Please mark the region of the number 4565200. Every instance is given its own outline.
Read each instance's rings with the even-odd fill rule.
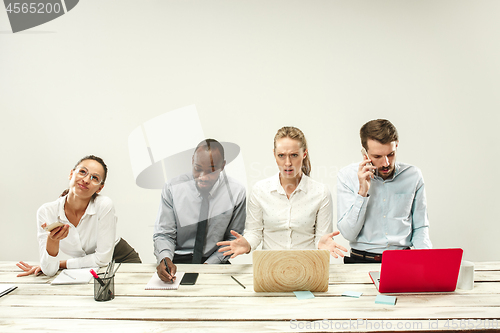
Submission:
[[[53,3],[9,3],[5,10],[9,13],[29,13],[33,14],[38,13],[42,14],[43,13],[60,13],[62,9],[60,3],[51,4]]]

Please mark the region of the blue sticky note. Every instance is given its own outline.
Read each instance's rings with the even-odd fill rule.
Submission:
[[[344,296],[358,298],[362,295],[362,292],[350,291],[346,291],[341,295]]]
[[[375,300],[375,303],[379,304],[394,305],[395,305],[396,301],[396,297],[392,296],[378,295]]]
[[[309,299],[315,298],[314,294],[309,291],[295,291],[293,292],[297,298],[298,299],[300,300]]]

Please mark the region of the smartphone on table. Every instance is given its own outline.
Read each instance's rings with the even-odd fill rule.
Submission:
[[[196,283],[199,273],[185,273],[180,283],[182,285],[193,285]]]

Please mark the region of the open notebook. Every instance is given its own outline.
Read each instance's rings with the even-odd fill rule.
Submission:
[[[100,268],[98,267],[89,268],[73,269],[65,269],[60,272],[57,276],[51,283],[52,285],[75,284],[88,284],[92,278],[90,271],[90,269],[98,270]]]
[[[175,281],[173,283],[165,282],[160,279],[157,274],[157,272],[155,272],[148,283],[145,288],[145,290],[174,290],[178,289],[180,283],[184,275],[184,272],[177,272]]]

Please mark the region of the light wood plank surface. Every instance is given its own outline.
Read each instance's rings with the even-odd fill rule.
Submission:
[[[368,327],[374,328],[381,325],[381,321],[358,320],[349,321],[343,320],[325,320],[314,322],[284,321],[167,321],[103,320],[61,319],[56,321],[49,319],[26,319],[21,322],[10,320],[0,320],[1,333],[10,333],[24,331],[44,333],[67,332],[68,327],[72,328],[71,332],[76,333],[101,332],[105,328],[107,332],[133,333],[140,332],[154,333],[161,332],[204,332],[208,333],[215,332],[232,332],[237,331],[242,333],[259,331],[264,332],[315,332],[319,331],[366,332]],[[471,325],[471,331],[479,331],[487,327],[491,330],[500,327],[500,322],[484,321],[472,321],[462,322],[458,321],[398,320],[385,320],[383,326],[394,328],[400,327],[399,331],[418,330],[439,330],[449,331],[454,330],[451,325],[464,326]]]
[[[0,332],[18,332],[28,330],[43,332],[93,331],[120,332],[181,332],[192,331],[219,332],[225,330],[246,332],[317,331],[372,331],[395,330],[399,324],[401,330],[467,329],[477,331],[488,329],[500,329],[500,262],[475,263],[475,284],[473,290],[458,290],[448,293],[390,294],[397,297],[396,306],[375,304],[375,298],[379,294],[369,277],[367,272],[380,270],[380,265],[330,265],[330,284],[327,292],[314,292],[315,299],[298,300],[292,292],[258,293],[253,291],[253,265],[178,265],[179,271],[200,273],[197,283],[192,286],[180,286],[178,290],[143,290],[156,268],[155,264],[124,264],[120,266],[115,279],[115,299],[108,302],[95,302],[93,298],[93,282],[83,285],[49,285],[55,277],[15,277],[20,271],[13,262],[0,262],[0,283],[16,284],[18,289],[0,298]],[[359,299],[341,296],[346,291],[356,291],[364,293]],[[231,275],[245,285],[245,290],[232,279]],[[365,318],[371,326],[361,324]],[[359,323],[355,327],[349,326],[354,322]],[[380,327],[382,320],[387,324]]]

